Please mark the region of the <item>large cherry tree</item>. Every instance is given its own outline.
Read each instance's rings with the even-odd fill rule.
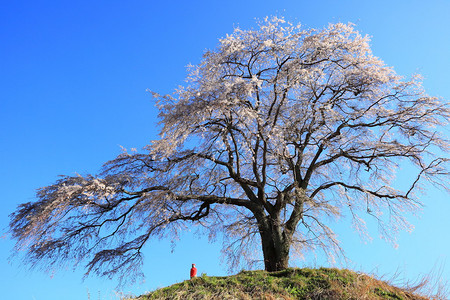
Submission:
[[[220,232],[224,239],[224,251],[233,267],[243,258],[255,259],[252,249],[259,249],[266,271],[287,269],[291,252],[303,254],[310,250],[322,249],[331,255],[340,249],[329,220],[342,214],[350,216],[357,231],[365,231],[365,217],[376,219],[384,237],[394,239],[396,231],[410,228],[404,214],[421,206],[420,198],[415,193],[427,180],[442,186],[446,174],[444,153],[448,150],[448,142],[438,131],[449,119],[449,107],[444,101],[427,95],[418,76],[405,80],[371,53],[368,37],[360,35],[351,24],[332,24],[322,30],[305,29],[278,18],[268,18],[252,30],[237,29],[219,41],[217,48],[205,53],[199,65],[190,67],[187,83],[170,95],[153,94],[160,112],[161,136],[141,151],[124,152],[114,159],[105,163],[99,175],[62,176],[56,183],[37,190],[36,201],[22,204],[11,216],[10,229],[19,249],[26,249],[26,258],[31,264],[42,263],[48,268],[68,261],[87,262],[87,271],[107,276],[139,272],[144,246],[153,238],[174,238],[187,227],[196,226],[212,236]],[[398,189],[393,183],[395,172],[402,166],[415,169],[408,188]]]

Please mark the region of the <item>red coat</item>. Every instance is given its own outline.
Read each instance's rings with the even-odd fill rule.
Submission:
[[[192,278],[197,276],[197,268],[194,266],[193,266],[190,271],[190,277]]]

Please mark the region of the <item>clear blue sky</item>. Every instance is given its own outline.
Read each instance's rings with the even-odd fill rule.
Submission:
[[[156,137],[157,111],[146,88],[167,94],[184,81],[186,64],[198,63],[205,49],[216,47],[217,39],[231,32],[236,24],[247,29],[255,24],[254,19],[276,14],[309,27],[321,27],[334,22],[353,22],[362,33],[372,35],[372,51],[400,74],[407,75],[418,72],[424,75],[427,92],[450,100],[450,0],[391,1],[321,1],[301,0],[283,1],[243,0],[213,1],[114,1],[40,1],[17,0],[0,2],[0,184],[1,196],[0,227],[2,234],[8,223],[8,216],[20,203],[32,200],[36,189],[54,182],[58,174],[95,173],[103,163],[120,153],[120,146],[140,148]],[[431,187],[422,200],[426,205],[419,218],[410,218],[416,228],[412,234],[401,233],[397,249],[379,239],[375,226],[370,229],[375,240],[364,244],[349,226],[336,224],[340,239],[352,263],[345,266],[359,271],[393,274],[398,268],[405,279],[415,279],[419,274],[428,273],[435,265],[442,266],[443,276],[450,279],[450,240],[448,231],[450,227],[450,201],[447,194]],[[14,243],[3,237],[0,241],[0,288],[3,299],[32,300],[89,299],[114,299],[113,291],[117,282],[92,277],[82,282],[83,269],[58,270],[53,276],[37,271],[30,272],[17,260],[7,263]],[[147,247],[144,271],[147,279],[143,284],[127,287],[123,291],[138,294],[187,279],[190,263],[197,263],[200,273],[211,275],[226,275],[227,267],[220,260],[220,240],[215,244],[208,244],[205,238],[198,239],[190,232],[180,239],[173,253],[168,241],[154,241]],[[318,266],[327,265],[323,257],[319,256],[292,262],[297,266]]]

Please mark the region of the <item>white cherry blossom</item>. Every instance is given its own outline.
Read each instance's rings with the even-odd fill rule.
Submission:
[[[449,109],[444,100],[426,95],[419,77],[404,79],[371,52],[368,37],[358,33],[352,24],[331,24],[323,29],[307,29],[278,18],[267,18],[258,28],[249,30],[238,29],[219,41],[217,48],[206,52],[199,66],[190,66],[186,85],[178,87],[172,96],[153,93],[160,112],[161,137],[147,146],[143,152],[125,152],[105,164],[100,175],[67,176],[38,191],[36,201],[22,204],[11,217],[11,231],[19,249],[25,248],[31,264],[44,261],[50,266],[70,260],[88,260],[88,272],[109,276],[119,273],[126,275],[139,271],[143,246],[153,237],[175,238],[187,227],[197,225],[212,237],[219,231],[225,233],[224,253],[235,268],[243,258],[255,259],[252,248],[261,253],[266,270],[273,271],[288,267],[290,253],[306,254],[310,250],[321,249],[331,256],[341,251],[329,219],[346,214],[353,219],[354,228],[364,236],[367,218],[378,220],[381,236],[393,242],[399,230],[412,230],[404,216],[422,206],[416,193],[426,181],[444,185],[447,159],[441,156],[448,150],[448,143],[439,130],[448,122]],[[401,189],[392,183],[400,165],[415,166],[415,171],[408,187]]]

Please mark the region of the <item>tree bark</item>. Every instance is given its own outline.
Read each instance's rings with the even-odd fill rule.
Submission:
[[[264,259],[265,270],[269,272],[279,271],[288,268],[289,261],[290,239],[286,237],[283,232],[282,227],[277,224],[270,224],[273,226],[260,226],[260,232],[262,243],[262,247]]]

